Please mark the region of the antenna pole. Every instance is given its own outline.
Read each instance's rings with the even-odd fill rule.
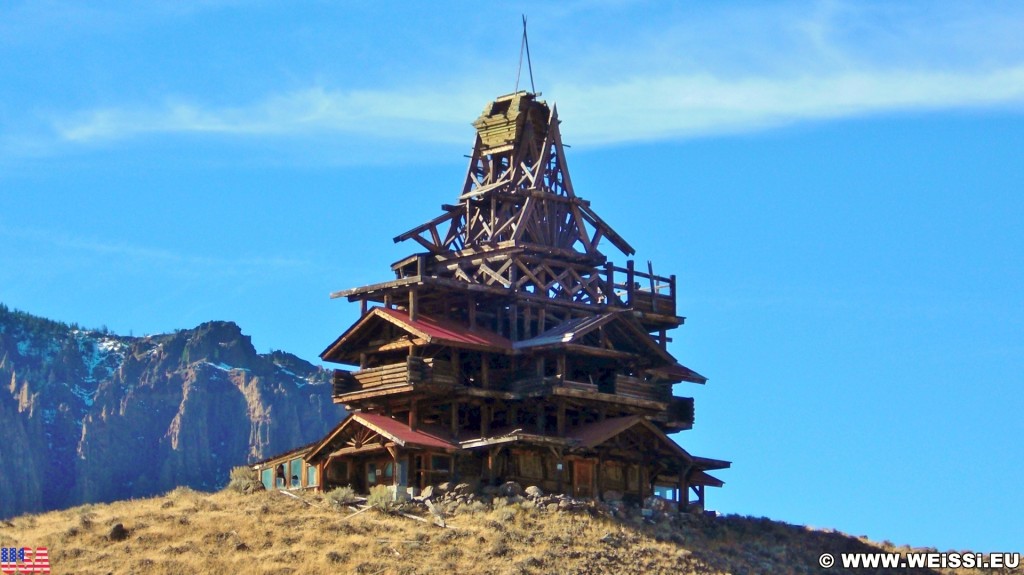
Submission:
[[[524,50],[526,56],[531,86],[531,92],[536,93],[532,69],[532,63],[529,50],[527,31],[527,19],[525,15],[522,15],[523,23],[523,32],[516,78],[515,93],[517,93],[520,80],[521,71],[523,60]]]

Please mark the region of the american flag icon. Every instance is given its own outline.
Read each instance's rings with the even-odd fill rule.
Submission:
[[[48,549],[43,547],[33,549],[29,548],[0,548],[0,573],[6,575],[43,573],[47,574],[51,573],[48,555]]]

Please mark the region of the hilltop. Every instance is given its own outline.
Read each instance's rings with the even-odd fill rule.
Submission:
[[[373,509],[358,515],[320,495],[304,493],[301,501],[273,491],[245,495],[228,490],[209,494],[182,488],[156,498],[87,506],[0,522],[0,545],[48,546],[54,572],[81,575],[132,574],[160,575],[244,573],[259,574],[301,573],[305,575],[344,573],[387,575],[512,574],[606,574],[835,573],[843,569],[822,570],[817,562],[821,552],[909,551],[843,534],[751,517],[666,514],[651,521],[625,513],[621,518],[608,517],[594,505],[574,505],[571,510],[556,510],[498,499],[492,504],[462,505],[447,518],[448,529]],[[920,570],[916,573],[975,573],[970,570]],[[991,569],[983,573],[1010,573]],[[863,569],[855,573],[882,572]]]

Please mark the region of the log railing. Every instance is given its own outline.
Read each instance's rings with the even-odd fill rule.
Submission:
[[[434,384],[451,386],[455,384],[455,377],[450,362],[431,358],[407,357],[406,361],[363,369],[355,372],[336,370],[334,376],[334,396],[361,391],[368,391],[377,388],[399,385],[413,385]]]

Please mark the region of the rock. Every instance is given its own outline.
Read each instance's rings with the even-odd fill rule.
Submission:
[[[453,485],[449,482],[444,482],[437,485],[436,487],[439,492],[443,494],[446,494],[451,491]]]
[[[259,354],[235,323],[211,322],[175,333],[136,337],[79,329],[22,314],[0,311],[0,377],[5,397],[0,399],[0,445],[4,446],[3,462],[15,462],[19,473],[0,473],[0,517],[72,507],[83,503],[155,496],[182,485],[207,492],[222,488],[232,468],[253,459],[262,459],[322,438],[345,412],[331,402],[330,373],[285,352]],[[62,385],[46,384],[50,374],[58,374]],[[259,483],[245,488],[246,493],[260,490]],[[6,392],[12,379],[18,388]]]
[[[111,529],[108,535],[108,539],[111,541],[122,541],[128,538],[129,533],[127,529],[120,523],[116,523]]]
[[[421,492],[418,499],[424,500],[428,500],[434,498],[434,486],[427,485]]]
[[[651,496],[646,499],[644,503],[644,507],[655,511],[662,512],[667,511],[673,507],[673,503],[663,498],[656,496]]]
[[[507,481],[498,488],[499,495],[506,497],[522,496],[524,493],[523,489],[520,484],[514,481]]]
[[[471,486],[467,483],[459,483],[452,488],[450,492],[455,495],[460,496],[467,496],[472,494],[473,490]]]
[[[606,490],[604,493],[603,498],[605,502],[621,501],[624,495],[620,492],[615,490]]]
[[[533,485],[526,487],[524,492],[526,496],[532,499],[537,499],[544,496],[544,492],[540,487]]]
[[[555,503],[551,503],[546,506],[546,509],[550,512],[554,512],[558,511],[559,507],[559,505]]]
[[[572,503],[570,501],[566,500],[562,500],[557,504],[557,508],[561,510],[567,510],[571,508],[572,508]]]

